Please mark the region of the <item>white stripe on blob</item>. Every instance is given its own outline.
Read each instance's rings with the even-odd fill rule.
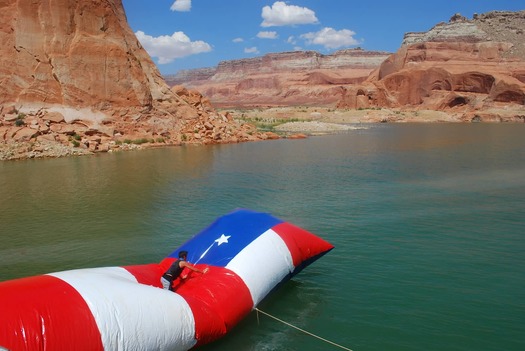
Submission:
[[[195,323],[190,307],[181,296],[173,292],[147,285],[139,284],[134,276],[122,267],[106,267],[101,268],[72,270],[50,274],[68,283],[78,291],[87,303],[94,317],[101,334],[105,350],[125,350],[129,351],[140,350],[188,350],[196,344],[195,335]]]
[[[294,270],[292,257],[285,243],[271,228],[248,245],[243,249],[230,261],[226,267],[234,272],[241,277],[249,289],[254,303],[254,307],[279,283],[290,273]]]

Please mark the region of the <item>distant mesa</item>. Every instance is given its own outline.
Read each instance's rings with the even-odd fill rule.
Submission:
[[[299,51],[268,54],[260,57],[220,62],[217,67],[181,71],[177,74],[164,76],[168,85],[183,85],[200,91],[216,106],[221,107],[232,106],[281,105],[327,105],[336,103],[340,97],[339,88],[333,86],[338,86],[359,83],[365,81],[372,71],[378,67],[392,53],[373,51],[366,51],[359,48],[338,51],[330,55],[324,55],[314,51]]]

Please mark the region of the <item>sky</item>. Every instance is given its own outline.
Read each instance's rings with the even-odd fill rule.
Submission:
[[[470,19],[474,15],[496,10],[516,11],[525,9],[525,0],[335,0],[291,0],[287,1],[245,0],[122,0],[129,24],[143,46],[152,58],[162,74],[175,74],[181,70],[216,66],[222,61],[257,57],[270,53],[304,50],[316,51],[322,54],[331,54],[338,50],[359,47],[366,50],[394,52],[400,47],[405,33],[427,31],[440,22],[447,22],[456,12]]]

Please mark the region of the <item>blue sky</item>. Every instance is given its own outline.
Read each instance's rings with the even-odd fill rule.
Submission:
[[[326,55],[342,49],[360,47],[364,49],[394,52],[398,49],[406,32],[427,31],[439,22],[447,22],[455,12],[472,19],[473,14],[497,10],[507,10],[516,11],[525,9],[525,0],[374,0],[298,0],[280,1],[270,0],[122,0],[130,26],[163,74],[175,74],[178,70],[216,66],[220,61],[255,57],[270,53],[300,50],[314,50]]]

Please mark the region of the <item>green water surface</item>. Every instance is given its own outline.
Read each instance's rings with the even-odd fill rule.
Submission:
[[[525,124],[450,124],[394,125],[386,124],[330,136],[217,146],[181,147],[72,158],[0,162],[0,280],[76,268],[157,262],[219,216],[239,207],[268,212],[320,235],[336,247],[261,303],[262,310],[317,335],[356,351],[413,350],[525,350]],[[205,350],[335,350],[339,349],[271,319],[253,312],[224,339],[202,348]]]

